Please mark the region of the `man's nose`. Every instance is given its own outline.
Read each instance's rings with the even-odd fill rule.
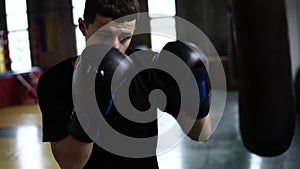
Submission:
[[[117,36],[116,35],[113,39],[113,47],[117,49],[121,48],[120,47],[120,42]]]

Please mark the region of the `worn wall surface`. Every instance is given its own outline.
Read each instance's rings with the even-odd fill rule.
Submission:
[[[63,60],[71,57],[76,55],[75,27],[73,23],[72,12],[72,7],[71,0],[63,0],[65,1],[57,0],[27,0],[28,13],[29,23],[29,31],[30,35],[32,60],[34,65],[38,64],[38,60],[41,56],[42,67],[46,69]]]

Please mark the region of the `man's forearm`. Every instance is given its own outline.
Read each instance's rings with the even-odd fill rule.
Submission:
[[[191,130],[189,131],[188,136],[194,140],[204,142],[208,140],[210,135],[211,135],[211,128],[210,115],[207,115],[207,116],[201,119],[196,120]]]
[[[199,141],[204,142],[208,140],[211,133],[211,125],[210,116],[209,114],[205,117],[197,120],[193,119],[184,113],[180,113],[183,114],[177,120],[185,134],[186,134],[192,139],[196,141]]]
[[[58,142],[51,142],[51,147],[54,157],[62,169],[82,169],[88,160],[92,151],[93,143],[89,143],[81,142],[75,139],[71,136],[67,136],[67,137]]]

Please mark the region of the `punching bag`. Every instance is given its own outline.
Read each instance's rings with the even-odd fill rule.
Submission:
[[[293,95],[293,87],[291,71],[291,65],[288,36],[286,11],[285,10],[285,0],[233,0],[233,8],[236,31],[236,37],[239,80],[239,115],[240,131],[243,143],[248,150],[253,153],[262,156],[276,156],[281,154],[289,148],[292,140],[295,128],[295,103]]]
[[[296,111],[299,115],[300,113],[300,69],[298,69],[296,75],[294,83],[294,89],[295,89],[294,91],[295,95],[296,107]]]

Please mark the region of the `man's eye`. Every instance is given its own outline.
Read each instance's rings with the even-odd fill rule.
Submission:
[[[132,36],[123,36],[125,37],[120,37],[119,40],[121,42],[131,39]]]

